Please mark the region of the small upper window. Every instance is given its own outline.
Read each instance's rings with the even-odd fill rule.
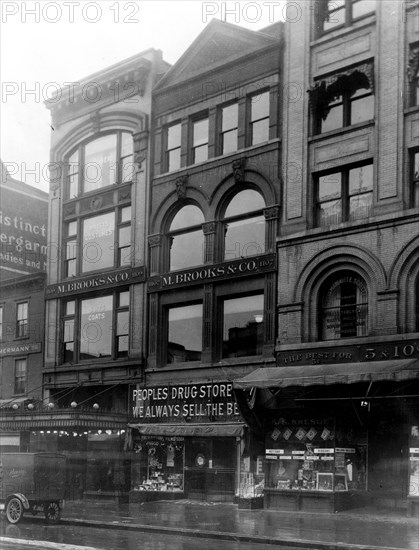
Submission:
[[[255,145],[269,140],[269,135],[270,95],[268,90],[251,96],[250,101],[250,144]]]
[[[94,191],[108,186],[132,181],[133,175],[133,144],[132,135],[126,132],[118,132],[105,135],[80,145],[67,159],[67,182],[65,196],[69,199],[77,197],[82,194]]]
[[[208,140],[209,122],[208,117],[193,121],[192,126],[192,162],[193,164],[205,161],[208,159]]]
[[[168,235],[170,254],[169,269],[172,271],[204,264],[204,237],[202,229],[202,225],[205,220],[201,211],[196,205],[186,205],[178,211],[171,224]]]
[[[314,117],[314,133],[318,134],[364,122],[374,119],[373,71],[372,64],[365,64],[355,67],[316,82],[310,93],[310,101]]]
[[[258,192],[252,189],[248,189],[239,192],[232,199],[228,205],[223,219],[225,236],[224,243],[224,260],[230,260],[255,255],[261,254],[265,252],[265,219],[263,211],[266,205],[262,195]]]
[[[331,31],[337,28],[351,26],[353,22],[375,12],[376,8],[376,0],[321,0],[318,4],[314,14],[318,19],[318,28],[320,34]]]
[[[28,302],[22,302],[17,304],[16,319],[16,337],[28,337]]]
[[[220,142],[221,154],[227,154],[236,151],[238,147],[238,104],[236,103],[223,107],[221,111],[221,129]]]
[[[14,395],[18,395],[26,393],[27,368],[27,359],[25,358],[15,360],[15,372],[14,391]]]
[[[167,131],[166,166],[168,172],[180,169],[181,163],[181,124],[177,123],[168,127]]]
[[[326,282],[321,293],[320,322],[321,331],[320,338],[324,340],[364,336],[367,336],[368,304],[367,290],[364,280],[355,274],[349,273],[344,273],[334,277]]]

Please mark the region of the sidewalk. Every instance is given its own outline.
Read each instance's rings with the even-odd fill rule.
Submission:
[[[419,519],[368,509],[353,510],[336,514],[331,514],[284,512],[272,510],[239,510],[236,504],[222,503],[210,503],[190,500],[149,502],[138,504],[119,504],[115,502],[99,501],[68,501],[65,505],[62,522],[67,524],[96,526],[103,528],[121,528],[134,530],[239,541],[267,543],[277,546],[293,546],[297,548],[314,548],[318,550],[371,549],[384,548],[414,550],[419,550]]]

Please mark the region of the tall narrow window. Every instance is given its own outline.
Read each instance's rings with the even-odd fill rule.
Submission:
[[[117,240],[118,246],[118,258],[117,262],[119,266],[129,266],[131,263],[131,206],[127,206],[119,209],[118,232],[118,236]]]
[[[75,312],[76,302],[73,300],[65,303],[64,306],[63,334],[63,362],[75,362]]]
[[[344,273],[334,278],[325,285],[322,293],[320,313],[321,339],[325,340],[363,336],[367,335],[368,306],[367,291],[365,283],[359,276],[348,273]]]
[[[204,222],[204,217],[200,209],[194,205],[186,205],[178,212],[171,223],[168,235],[169,257],[169,268],[172,271],[204,264],[204,237],[202,229],[202,225]]]
[[[3,308],[1,305],[0,310],[0,343],[3,339]]]
[[[116,355],[119,357],[124,357],[128,356],[129,340],[129,291],[121,292],[117,295],[116,324],[116,345],[115,343]]]
[[[18,395],[26,393],[27,364],[27,359],[25,358],[15,360],[15,372],[14,391],[14,395]]]
[[[412,202],[414,207],[419,207],[419,151],[415,151],[412,156]]]
[[[197,120],[192,123],[192,163],[202,162],[208,159],[208,137],[209,123],[208,118],[202,118],[204,119]]]
[[[251,189],[247,189],[236,194],[228,205],[223,219],[225,236],[224,243],[224,260],[230,260],[255,255],[261,254],[265,252],[265,219],[263,213],[265,202],[261,194],[256,191]]]
[[[238,128],[238,104],[235,103],[230,105],[223,107],[221,111],[221,154],[225,154],[233,152],[237,150]]]
[[[270,108],[269,104],[270,100],[269,90],[252,96],[250,100],[250,143],[253,145],[264,142],[269,140],[269,118]]]
[[[109,357],[112,355],[112,348],[113,304],[113,295],[81,300],[80,359],[89,359]]]
[[[262,354],[263,349],[263,321],[264,299],[263,294],[227,299],[223,301],[223,343],[222,354],[223,358],[228,358],[257,355]]]
[[[177,123],[167,128],[167,142],[166,159],[166,163],[167,171],[172,171],[180,169],[181,153],[181,124]]]
[[[28,337],[28,302],[22,302],[17,304],[16,330],[16,337]]]
[[[88,272],[108,268],[114,266],[114,250],[115,212],[110,212],[101,215],[85,219],[82,223],[83,246],[82,265],[82,272]]]
[[[168,311],[168,334],[167,357],[167,363],[171,363],[197,361],[201,360],[202,346],[202,303],[178,307],[170,307]]]

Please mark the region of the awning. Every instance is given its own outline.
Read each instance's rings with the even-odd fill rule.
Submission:
[[[141,435],[164,436],[185,436],[189,437],[193,436],[202,437],[236,437],[242,435],[245,424],[241,423],[205,423],[201,424],[128,424],[129,427],[137,429]]]
[[[350,384],[362,382],[389,381],[399,382],[408,380],[419,379],[419,359],[404,359],[403,360],[349,363],[284,367],[267,367],[258,369],[241,379],[234,381],[233,387],[237,389],[247,389],[252,387],[263,388],[277,387],[282,388],[293,386],[307,386],[341,384]]]
[[[15,404],[19,405],[20,404],[25,401],[29,400],[29,398],[27,397],[17,397],[19,398],[1,399],[0,400],[0,408],[10,408]]]

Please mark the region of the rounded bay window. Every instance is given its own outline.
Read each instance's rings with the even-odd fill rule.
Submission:
[[[368,296],[366,283],[358,274],[350,272],[342,272],[328,279],[322,286],[320,298],[319,317],[319,338],[322,340],[329,340],[346,338],[362,337],[368,335]]]
[[[181,208],[177,213],[171,222],[168,234],[169,262],[169,270],[172,271],[202,265],[204,262],[204,235],[202,229],[202,225],[205,221],[202,211],[195,205],[190,204]]]
[[[263,211],[266,205],[263,196],[255,190],[251,189],[247,189],[236,193],[227,206],[223,219],[224,227],[224,260],[232,260],[244,257],[259,255],[265,253],[265,219]]]

